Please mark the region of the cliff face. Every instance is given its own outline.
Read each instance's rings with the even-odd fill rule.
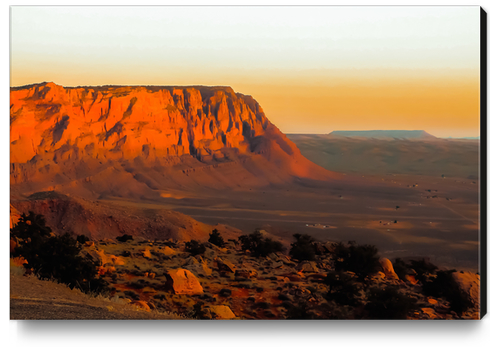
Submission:
[[[283,135],[266,117],[261,107],[252,97],[236,93],[230,87],[145,87],[141,86],[63,87],[50,82],[21,87],[11,88],[10,122],[11,146],[11,181],[13,185],[39,182],[51,187],[89,183],[97,175],[103,175],[106,181],[116,176],[116,171],[136,177],[135,168],[144,166],[162,172],[171,167],[176,168],[186,175],[203,170],[207,165],[216,168],[236,163],[241,165],[249,159],[264,170],[283,170],[279,175],[283,181],[286,173],[290,176],[324,179],[329,173],[303,158],[296,146]],[[154,191],[160,185],[155,177],[135,178]],[[244,170],[255,176],[268,176],[249,167]]]

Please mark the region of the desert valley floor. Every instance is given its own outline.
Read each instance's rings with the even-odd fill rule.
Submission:
[[[226,224],[250,233],[257,228],[263,229],[284,240],[286,245],[291,242],[293,233],[306,233],[322,241],[354,241],[376,245],[382,255],[391,258],[402,257],[428,257],[440,266],[455,267],[478,272],[478,215],[478,184],[476,180],[421,176],[398,175],[376,176],[350,175],[340,180],[312,187],[307,184],[296,184],[287,188],[249,189],[230,193],[226,191],[168,192],[169,197],[160,203],[150,202],[137,203],[122,199],[118,200],[112,199],[101,202],[132,208],[157,209],[174,209],[207,224]]]

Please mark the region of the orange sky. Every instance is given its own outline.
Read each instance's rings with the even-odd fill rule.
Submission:
[[[268,118],[285,133],[328,133],[334,130],[424,130],[438,137],[479,136],[479,56],[478,7],[274,7],[217,7],[116,7],[14,7],[12,11],[11,50],[11,86],[51,81],[64,86],[116,84],[127,85],[226,85],[241,93],[252,95],[262,106]]]

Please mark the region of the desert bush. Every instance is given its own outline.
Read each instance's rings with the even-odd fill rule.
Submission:
[[[408,315],[416,309],[416,299],[410,297],[402,293],[394,286],[388,286],[384,287],[375,287],[371,288],[368,294],[365,309],[370,319],[406,319]]]
[[[289,253],[291,257],[300,261],[310,261],[315,259],[315,248],[313,244],[314,239],[310,235],[304,234],[294,234],[293,237],[297,240],[291,244],[291,248]]]
[[[85,236],[87,235],[81,234],[76,237],[76,241],[82,244],[83,244],[88,241],[90,241],[89,237]]]
[[[217,229],[213,229],[209,236],[208,242],[209,242],[219,247],[224,247],[225,243],[222,237],[218,231]]]
[[[121,236],[116,237],[116,240],[120,242],[125,242],[129,240],[133,240],[133,236],[131,235],[124,234]]]
[[[208,311],[203,310],[203,302],[197,302],[197,303],[193,305],[193,309],[191,311],[188,315],[189,316],[192,318],[203,320],[213,319],[212,318],[212,317]]]
[[[379,267],[379,257],[377,254],[377,248],[372,245],[358,245],[354,242],[350,241],[347,246],[342,243],[338,244],[335,250],[335,257],[334,264],[336,272],[343,271],[351,271],[358,275],[359,279],[362,281],[369,275],[376,272]]]
[[[264,257],[271,253],[278,252],[282,252],[283,248],[282,244],[269,238],[264,238],[260,231],[256,230],[254,233],[247,235],[243,235],[239,237],[239,239],[243,251],[249,250],[253,256],[258,257]]]
[[[404,280],[406,275],[409,274],[410,268],[408,264],[404,261],[397,257],[393,263],[393,267],[395,272],[399,277],[400,279]]]
[[[287,308],[286,319],[293,320],[303,320],[314,319],[315,317],[310,306],[309,306],[307,301],[301,301],[297,303],[299,304],[294,305],[294,304],[287,305]]]
[[[422,282],[422,287],[424,295],[440,298],[445,298],[450,304],[450,309],[460,315],[473,306],[467,294],[463,291],[461,289],[451,274],[456,270],[448,270],[446,271],[437,271],[435,276],[427,278],[426,280]]]
[[[64,234],[60,236],[53,235],[50,228],[46,226],[44,217],[33,213],[29,211],[29,215],[22,215],[17,225],[11,229],[11,236],[16,238],[19,245],[14,251],[13,256],[21,256],[25,258],[28,263],[23,265],[27,268],[33,269],[34,274],[43,279],[53,279],[68,285],[72,289],[76,287],[84,292],[100,293],[107,289],[107,283],[98,276],[97,264],[89,260],[84,258],[80,255],[81,245],[72,237],[68,234]]]
[[[190,241],[185,243],[185,251],[190,253],[194,256],[198,255],[199,254],[203,254],[206,250],[205,246],[200,242],[196,240],[192,240]]]
[[[354,316],[353,308],[352,307],[340,305],[334,302],[327,302],[319,305],[318,308],[321,314],[321,319],[339,320],[343,320],[356,318],[358,318]]]
[[[359,304],[360,288],[360,283],[356,282],[353,277],[343,272],[329,272],[323,283],[328,287],[328,291],[323,295],[326,300],[331,300],[335,302],[340,305],[344,305],[355,306]]]
[[[433,277],[438,269],[435,265],[425,260],[411,260],[411,266],[410,266],[416,273],[415,278],[416,276],[416,279],[422,282],[426,282],[430,277]]]

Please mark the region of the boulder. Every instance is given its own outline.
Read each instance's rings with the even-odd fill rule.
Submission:
[[[142,253],[143,257],[147,259],[151,259],[152,257],[151,253],[149,248],[144,248],[146,249],[142,251]]]
[[[422,308],[423,313],[427,315],[429,318],[430,319],[437,319],[438,317],[434,309],[430,308]]]
[[[309,261],[302,261],[296,268],[297,270],[301,272],[317,272],[319,271],[317,266],[316,266],[315,262]]]
[[[377,273],[372,275],[373,276],[370,276],[373,281],[380,281],[385,279],[386,277],[385,273],[380,271],[378,272]]]
[[[194,265],[199,263],[197,259],[195,257],[191,256],[190,256],[185,260],[184,265]]]
[[[398,280],[399,278],[397,274],[395,272],[392,264],[390,260],[386,258],[381,258],[379,261],[379,262],[382,267],[387,279],[392,280]]]
[[[124,265],[125,263],[125,261],[119,257],[118,257],[114,255],[110,255],[110,260],[111,260],[113,265]]]
[[[222,258],[217,258],[216,260],[219,271],[220,272],[231,273],[235,273],[236,269],[235,265],[230,262],[231,261],[220,259]]]
[[[235,276],[237,276],[249,279],[257,276],[257,272],[255,270],[251,269],[241,269],[235,271]]]
[[[178,268],[180,269],[169,270],[165,275],[167,279],[166,284],[167,288],[171,290],[176,294],[180,294],[195,295],[203,294],[203,289],[199,281],[193,273],[186,269]]]
[[[418,282],[418,280],[414,277],[416,276],[407,274],[406,276],[405,274],[405,280],[412,284],[412,285],[416,285]]]
[[[454,279],[462,291],[466,294],[473,305],[479,308],[480,296],[480,275],[470,272],[453,272],[452,275]]]
[[[87,251],[86,249],[86,254],[91,258],[95,260],[96,262],[100,262],[101,267],[102,266],[109,263],[112,264],[112,261],[109,256],[105,254],[104,250],[88,249]]]
[[[427,298],[427,301],[429,304],[436,305],[438,304],[438,301],[434,299],[430,298]]]
[[[210,312],[211,312],[217,316],[217,319],[231,319],[236,318],[235,314],[233,312],[228,306],[224,305],[212,305],[208,308]]]
[[[336,248],[338,244],[333,242],[326,242],[325,241],[324,246],[328,252],[333,253],[336,251]]]
[[[209,260],[214,260],[216,257],[216,252],[208,248],[206,248],[205,253],[204,251],[203,257]]]
[[[176,253],[176,251],[171,248],[167,246],[164,246],[162,250],[159,252],[167,256],[175,255]]]
[[[206,260],[201,258],[199,263],[197,260],[194,262],[189,262],[182,266],[184,268],[191,271],[191,272],[196,274],[200,276],[204,276],[206,277],[211,276],[212,272],[212,269],[207,265],[207,261]],[[195,260],[194,256],[192,258]]]
[[[101,266],[99,267],[98,268],[98,275],[101,276],[105,275],[109,275],[115,272],[116,270],[114,266]]]

